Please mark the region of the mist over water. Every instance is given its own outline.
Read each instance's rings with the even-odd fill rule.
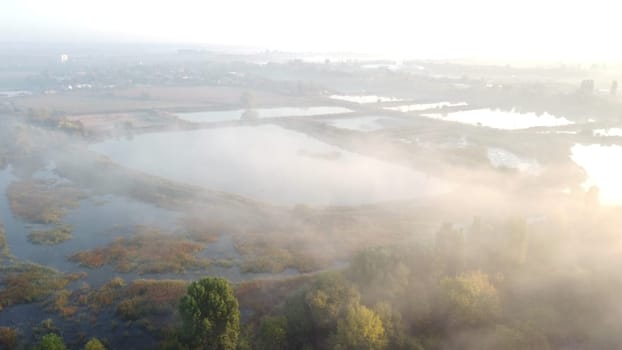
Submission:
[[[210,123],[215,122],[241,120],[247,119],[270,118],[293,117],[338,114],[351,112],[351,110],[341,107],[310,107],[306,108],[288,107],[283,107],[279,108],[262,108],[242,110],[213,111],[203,112],[180,113],[176,114],[183,120],[194,122]]]
[[[90,146],[92,150],[103,154],[128,167],[177,181],[237,194],[270,203],[285,205],[354,205],[410,199],[440,194],[448,190],[448,185],[433,177],[409,168],[357,154],[321,142],[303,134],[272,125],[228,127],[214,129],[147,134],[137,136],[129,140],[110,140]]]
[[[577,144],[572,147],[572,159],[587,172],[588,179],[582,185],[586,188],[593,186],[597,186],[601,190],[600,199],[604,204],[613,205],[622,205],[622,184],[620,181],[622,174],[622,164],[618,162],[622,161],[622,147],[617,145],[613,146],[607,146],[595,144],[589,145]]]
[[[446,115],[437,113],[423,114],[423,116],[436,119],[453,121],[467,124],[484,126],[499,129],[513,130],[518,129],[524,129],[532,127],[545,126],[549,127],[566,125],[574,123],[565,118],[557,117],[546,113],[542,115],[538,115],[534,113],[525,113],[498,111],[488,109],[478,110],[472,110],[450,113]]]
[[[6,0],[0,3],[0,349],[22,349],[425,350],[622,349],[622,274],[622,89],[622,51],[616,41],[619,11],[613,3],[548,1],[497,2],[485,0],[425,2],[284,1],[150,1]]]

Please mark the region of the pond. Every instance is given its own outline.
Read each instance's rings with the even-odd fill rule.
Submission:
[[[539,115],[535,113],[521,113],[513,111],[505,111],[489,109],[477,109],[475,110],[462,111],[445,114],[437,113],[422,114],[422,116],[435,119],[450,121],[473,125],[479,125],[492,128],[510,130],[525,129],[533,127],[545,127],[567,125],[574,123],[565,118],[557,117],[547,113]]]
[[[325,143],[304,134],[273,125],[229,127],[188,131],[164,132],[139,135],[130,140],[110,140],[92,145],[91,149],[107,156],[128,167],[172,180],[236,194],[278,204],[289,205],[303,204],[312,205],[351,205],[408,199],[435,194],[446,190],[446,185],[437,180],[410,168],[350,152]]]
[[[356,131],[368,132],[397,127],[404,124],[404,121],[396,118],[381,116],[362,116],[364,117],[342,118],[326,121],[325,124],[341,129],[353,130]]]
[[[375,95],[332,95],[328,97],[332,98],[330,99],[341,100],[355,103],[364,104],[375,103],[390,102],[395,102],[403,100],[398,98],[392,97],[381,96]]]
[[[240,109],[219,111],[209,111],[186,113],[178,113],[176,114],[180,119],[191,122],[208,123],[241,120],[245,118],[251,119],[264,118],[297,117],[336,114],[353,112],[351,110],[343,107],[320,106],[318,107],[289,107],[267,108],[261,108],[249,110]]]
[[[93,269],[79,266],[76,262],[69,261],[68,257],[78,252],[106,246],[119,237],[132,237],[136,226],[146,226],[159,228],[164,232],[180,233],[180,214],[125,197],[113,195],[98,195],[82,200],[77,208],[69,211],[62,221],[63,225],[69,225],[74,229],[71,239],[53,246],[37,245],[28,241],[28,235],[34,230],[49,229],[55,225],[33,224],[25,221],[13,215],[6,194],[6,189],[12,181],[18,180],[12,173],[10,166],[0,172],[0,221],[5,227],[7,243],[11,254],[17,258],[39,264],[65,272],[87,272],[87,277],[83,280],[93,286],[101,286],[115,276],[119,276],[129,281],[141,278],[197,279],[207,274],[224,277],[235,282],[257,278],[282,277],[300,274],[297,270],[289,268],[279,273],[252,273],[241,271],[239,266],[220,266],[214,263],[200,270],[183,273],[165,273],[141,275],[136,272],[116,272],[113,266],[107,265]],[[218,240],[207,245],[197,256],[215,261],[222,259],[239,261],[243,259],[234,246],[232,236],[220,231],[221,236]],[[42,175],[40,170],[38,178],[54,179],[54,174]]]
[[[487,156],[491,164],[495,168],[502,168],[513,169],[529,175],[539,175],[542,171],[540,164],[534,160],[525,160],[513,153],[500,148],[487,148]]]
[[[601,203],[608,205],[622,205],[622,172],[622,146],[604,146],[596,144],[587,145],[579,144],[575,144],[571,150],[571,159],[588,172],[588,180],[583,184],[586,189],[592,186],[598,186],[600,190],[600,195]]]
[[[383,107],[388,110],[393,110],[402,112],[421,111],[433,109],[437,109],[449,107],[453,107],[468,106],[468,103],[464,102],[439,102],[435,103],[428,103],[414,104],[395,106],[387,107]]]
[[[609,137],[611,136],[622,137],[622,128],[610,128],[608,129],[597,129],[593,131],[594,136],[602,136]]]
[[[28,241],[28,235],[34,230],[49,229],[54,225],[31,224],[13,215],[6,195],[9,184],[17,179],[12,173],[11,166],[0,172],[0,220],[6,229],[7,241],[11,253],[18,258],[27,260],[64,271],[89,271],[90,282],[98,282],[99,278],[96,270],[80,269],[75,263],[68,261],[67,257],[75,252],[111,243],[117,237],[130,235],[136,225],[146,225],[158,227],[164,230],[172,230],[177,226],[178,214],[155,206],[123,197],[110,195],[94,196],[81,201],[77,209],[68,211],[62,223],[73,226],[73,235],[71,239],[54,246],[36,245]],[[36,176],[40,178],[54,178],[51,174],[47,176]],[[99,276],[108,280],[111,276]]]
[[[9,98],[19,97],[32,95],[32,92],[23,90],[3,90],[1,91],[0,92],[0,98],[4,97]]]

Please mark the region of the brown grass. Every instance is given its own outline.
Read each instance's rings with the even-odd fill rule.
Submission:
[[[8,244],[6,240],[6,232],[2,223],[1,221],[0,223],[0,256],[4,256],[9,255],[9,249]]]
[[[80,200],[85,197],[84,193],[73,186],[46,181],[34,180],[23,180],[10,183],[7,192],[8,198],[12,210],[16,215],[25,220],[36,223],[59,223],[65,215],[67,210],[76,208]]]
[[[209,262],[205,259],[197,258],[196,254],[204,248],[204,244],[191,241],[175,235],[162,233],[157,229],[146,227],[137,227],[137,233],[132,238],[118,238],[108,246],[77,253],[69,258],[73,261],[78,262],[80,265],[95,268],[108,264],[114,265],[115,269],[120,272],[136,271],[142,274],[147,273],[183,272],[189,269],[196,269],[206,267]]]
[[[179,300],[186,292],[188,282],[179,280],[136,280],[129,285],[124,291],[123,299],[117,306],[116,310],[117,314],[126,319],[136,320],[141,318],[159,316],[171,316],[176,313]]]
[[[66,287],[73,277],[68,275],[64,275],[55,270],[38,265],[27,263],[20,263],[7,267],[3,268],[0,272],[2,272],[0,279],[0,307],[10,306],[15,304],[28,303],[41,300],[57,291]]]
[[[44,245],[54,245],[59,244],[72,238],[72,227],[68,225],[62,225],[49,230],[37,230],[32,232],[28,235],[28,239],[31,243],[35,244]]]
[[[17,348],[18,338],[18,332],[16,328],[10,327],[0,327],[0,349],[4,349],[11,350]]]

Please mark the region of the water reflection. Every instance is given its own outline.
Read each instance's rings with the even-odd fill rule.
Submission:
[[[353,112],[349,109],[341,107],[321,106],[317,107],[289,107],[267,108],[261,108],[249,110],[238,109],[234,110],[216,111],[210,111],[186,113],[177,113],[178,117],[183,120],[193,122],[208,123],[239,120],[244,119],[265,118],[296,117],[346,113]]]
[[[542,171],[542,169],[538,162],[534,160],[524,160],[513,153],[503,149],[497,148],[488,148],[487,152],[487,156],[492,166],[496,168],[503,168],[514,169],[520,172],[532,175],[539,175]]]
[[[109,195],[97,196],[81,201],[79,207],[74,210],[69,211],[62,223],[73,226],[73,237],[69,240],[54,246],[36,245],[28,242],[28,234],[33,230],[53,228],[53,225],[30,224],[13,215],[6,194],[6,190],[10,183],[17,179],[12,173],[12,167],[0,171],[0,221],[4,224],[7,234],[7,241],[11,253],[18,258],[27,260],[64,271],[79,271],[86,270],[67,260],[68,256],[78,251],[110,243],[117,237],[131,235],[135,225],[151,225],[167,230],[172,230],[177,226],[178,214],[124,197]],[[49,174],[46,178],[53,176]]]
[[[575,144],[571,150],[571,156],[572,160],[585,169],[588,175],[588,180],[583,184],[586,189],[592,186],[598,186],[600,190],[600,195],[601,203],[605,204],[622,205],[622,173],[622,146],[604,146],[596,144],[589,145]]]
[[[343,118],[327,121],[326,124],[337,128],[358,131],[369,132],[398,126],[401,124],[399,119],[389,117],[367,116],[362,117],[348,118]]]
[[[475,110],[462,111],[445,114],[436,113],[422,114],[422,116],[430,118],[458,122],[473,125],[479,125],[499,129],[515,130],[516,129],[523,129],[540,126],[557,126],[573,124],[573,122],[565,118],[557,117],[547,113],[540,115],[533,113],[520,113],[513,111],[506,111],[487,109],[479,109]]]
[[[330,98],[333,99],[340,100],[357,103],[362,104],[390,102],[402,101],[402,99],[397,98],[393,97],[389,97],[374,95],[331,95]]]
[[[431,103],[415,104],[395,106],[389,107],[384,108],[388,110],[393,110],[402,112],[421,111],[432,109],[451,107],[467,106],[469,104],[465,102],[439,102],[435,103]]]
[[[597,129],[593,131],[594,136],[604,136],[608,137],[611,136],[622,137],[622,128],[611,128],[609,129]]]
[[[436,193],[445,189],[444,185],[438,181],[412,169],[353,153],[319,141],[304,134],[272,125],[263,125],[255,127],[228,127],[213,129],[139,135],[132,140],[109,140],[92,146],[93,150],[104,154],[126,166],[174,180],[281,204],[346,205],[413,198]]]

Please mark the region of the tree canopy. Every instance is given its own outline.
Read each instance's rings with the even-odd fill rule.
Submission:
[[[187,293],[181,300],[179,309],[183,322],[183,337],[190,347],[213,350],[228,350],[236,348],[240,329],[239,312],[238,302],[228,281],[224,279],[208,277],[191,283],[187,289]]]
[[[376,313],[363,305],[355,305],[349,307],[345,318],[339,320],[336,332],[333,337],[332,341],[334,349],[343,350],[371,350],[384,349],[387,343],[387,339],[381,319]]]
[[[87,350],[106,350],[105,346],[96,338],[91,338],[86,344],[84,349]]]
[[[56,334],[50,333],[42,337],[38,344],[33,348],[36,350],[66,350],[66,347],[62,338]]]

